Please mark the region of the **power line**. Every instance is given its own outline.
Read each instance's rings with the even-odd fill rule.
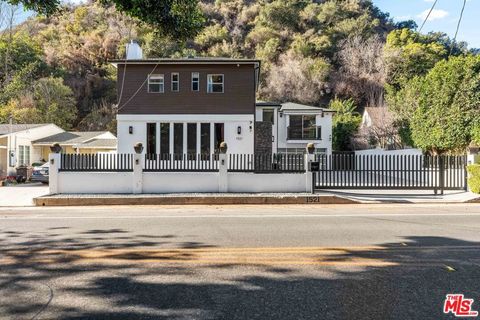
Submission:
[[[459,30],[463,16],[466,5],[467,0],[464,0],[463,3],[462,9],[460,15],[456,30],[455,35],[453,41],[455,43]]]
[[[438,1],[439,0],[435,0],[432,6],[423,22],[419,30],[419,32],[421,32],[425,24],[428,20],[436,5]]]
[[[158,62],[154,67],[152,71],[151,71],[143,82],[133,94],[127,101],[120,106],[118,107],[117,112],[121,110],[126,105],[138,94],[150,77],[155,71],[159,64]],[[125,60],[125,67],[126,69],[126,64],[127,62]],[[119,99],[119,103],[121,102]]]

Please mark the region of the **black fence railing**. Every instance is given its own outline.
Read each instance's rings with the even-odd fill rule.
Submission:
[[[439,156],[417,155],[365,155],[343,154],[334,154],[332,155],[317,155],[315,160],[320,162],[320,170],[315,177],[315,187],[321,189],[412,189],[457,190],[466,188],[466,156]]]
[[[305,172],[304,159],[304,154],[228,154],[228,172],[245,172],[268,173],[301,173]]]
[[[133,162],[134,164],[133,154],[61,154],[61,163],[59,171],[74,171],[107,172],[126,172],[133,171]]]
[[[164,154],[162,155],[146,155],[145,158],[143,171],[146,172],[214,172],[218,171],[218,166],[219,154]]]

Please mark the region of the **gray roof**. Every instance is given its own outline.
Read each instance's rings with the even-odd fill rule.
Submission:
[[[117,146],[117,139],[95,139],[88,142],[77,145],[81,148],[100,148],[115,149]]]
[[[33,144],[50,144],[57,143],[65,145],[81,144],[86,141],[94,138],[102,134],[106,133],[106,131],[101,131],[97,132],[91,131],[93,132],[64,132],[60,133],[47,137],[34,141]]]
[[[13,133],[26,130],[35,128],[48,125],[49,124],[12,124],[12,133]],[[10,133],[10,125],[8,124],[0,124],[0,135],[5,135]]]
[[[281,104],[276,102],[262,101],[257,101],[256,104],[257,107],[281,107]]]
[[[308,111],[319,111],[330,112],[334,112],[334,111],[327,108],[318,107],[305,105],[296,103],[288,102],[287,103],[283,103],[282,106],[281,111],[295,110]]]

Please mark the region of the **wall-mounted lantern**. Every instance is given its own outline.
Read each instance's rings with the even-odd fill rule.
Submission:
[[[240,127],[239,125],[237,128],[237,134],[240,135],[241,135],[242,129],[241,125]]]
[[[128,128],[129,131],[129,134],[133,134],[133,126],[129,126],[129,130]]]

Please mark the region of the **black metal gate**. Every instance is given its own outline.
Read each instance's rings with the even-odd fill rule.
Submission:
[[[320,162],[320,171],[315,174],[315,189],[414,189],[444,190],[467,190],[467,178],[466,167],[467,161],[466,156],[439,156],[417,155],[366,155],[344,154],[335,154],[331,155],[317,155],[315,160]]]

